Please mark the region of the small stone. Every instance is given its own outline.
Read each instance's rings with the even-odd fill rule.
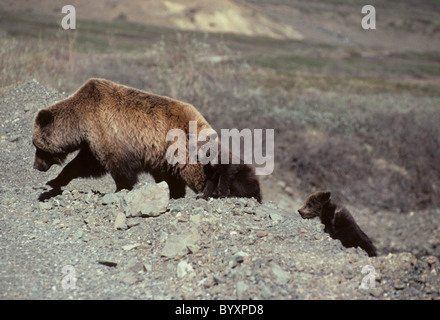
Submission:
[[[271,269],[272,272],[275,277],[275,281],[279,284],[283,284],[287,283],[290,279],[291,278],[291,274],[288,272],[281,269],[281,267],[275,264],[274,264]]]
[[[40,202],[39,204],[40,210],[49,210],[53,208],[53,204],[50,202]]]
[[[384,291],[381,287],[377,287],[369,290],[370,295],[374,296],[374,297],[378,298],[383,295]]]
[[[197,229],[190,229],[178,235],[170,235],[167,239],[165,244],[161,252],[161,255],[168,258],[175,258],[173,257],[184,255],[188,253],[188,246],[194,245],[200,238],[200,234],[198,233]]]
[[[191,254],[192,252],[193,254],[198,252],[200,249],[201,248],[197,245],[193,244],[189,244],[188,246],[187,244],[187,248]]]
[[[82,230],[78,230],[74,233],[73,238],[77,240],[81,238],[83,236],[83,232]]]
[[[147,263],[145,263],[144,262],[143,267],[144,272],[151,272],[152,270],[152,265]]]
[[[426,258],[426,262],[430,265],[433,265],[437,263],[438,261],[438,259],[434,256],[429,256]]]
[[[88,217],[84,219],[84,223],[86,223],[88,225],[95,225],[96,223],[96,219],[94,217],[90,216],[88,216]]]
[[[396,279],[393,284],[395,289],[398,290],[402,290],[406,287],[405,284],[406,283],[403,283],[400,279]]]
[[[117,262],[110,260],[105,259],[103,260],[98,260],[98,263],[109,267],[115,267],[119,264]]]
[[[104,195],[101,200],[101,202],[103,205],[107,205],[115,203],[119,203],[121,198],[123,197],[123,194],[121,193],[111,193]]]
[[[240,251],[236,253],[232,256],[232,261],[230,261],[230,266],[231,268],[235,268],[238,264],[248,261],[249,257],[248,259],[249,255],[248,254],[242,251]]]
[[[284,188],[286,187],[286,183],[285,182],[280,180],[281,181],[277,181],[279,182],[277,183],[279,187]]]
[[[288,186],[284,189],[286,193],[292,196],[294,195],[294,192],[292,188]]]
[[[180,278],[187,276],[187,275],[192,277],[193,275],[194,277],[195,272],[192,266],[186,261],[181,261],[177,266],[177,276]]]
[[[118,212],[115,220],[114,227],[115,229],[120,230],[126,230],[128,227],[126,223],[126,217],[124,213],[122,212]]]
[[[137,277],[133,275],[128,275],[122,278],[122,282],[126,283],[127,284],[132,285],[140,281],[141,280]]]
[[[238,296],[239,296],[250,287],[243,281],[238,281],[236,285],[236,291]]]
[[[128,251],[136,248],[140,246],[140,245],[141,244],[138,243],[134,244],[122,246],[122,248],[124,251]]]
[[[126,270],[132,272],[137,273],[141,272],[145,272],[144,265],[143,263],[136,258],[131,258],[127,263],[125,267]]]
[[[270,213],[269,215],[272,220],[275,221],[279,221],[283,219],[284,218],[280,215],[275,213]]]
[[[131,228],[140,224],[140,221],[138,220],[132,219],[128,219],[128,221],[126,223],[127,227],[130,228]]]
[[[267,236],[268,234],[268,232],[262,230],[258,230],[256,235],[261,238]]]
[[[201,223],[202,215],[203,214],[194,214],[196,215],[191,215],[190,217],[190,221],[193,223],[197,224],[197,225]]]
[[[215,279],[213,278],[215,277],[210,276],[204,279],[206,280],[203,281],[203,285],[205,288],[209,288],[215,285],[216,283]]]

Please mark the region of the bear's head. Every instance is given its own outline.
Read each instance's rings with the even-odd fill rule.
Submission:
[[[331,193],[329,192],[319,191],[310,195],[305,202],[302,208],[301,207],[298,211],[302,218],[306,219],[310,219],[321,215],[322,210],[324,206],[330,199]]]
[[[54,125],[54,114],[45,108],[37,113],[34,123],[32,142],[36,149],[35,158],[33,168],[42,171],[46,171],[54,164],[62,165],[68,153],[63,150],[56,141]]]

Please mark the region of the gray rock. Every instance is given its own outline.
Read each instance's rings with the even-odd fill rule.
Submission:
[[[273,264],[271,268],[271,271],[275,278],[276,283],[281,284],[285,284],[290,280],[291,276],[292,275],[288,272],[281,269],[281,267],[276,264]]]
[[[167,210],[169,199],[169,190],[166,182],[162,182],[158,184],[148,183],[142,184],[130,192],[121,199],[121,205],[125,213],[126,217],[151,217],[158,216]]]
[[[195,272],[192,266],[186,261],[182,261],[178,263],[177,268],[177,276],[180,278],[187,276],[191,277],[195,275]]]
[[[107,205],[115,203],[119,203],[124,194],[120,192],[116,192],[118,193],[111,193],[107,194],[102,197],[101,201],[103,205]]]
[[[122,212],[118,212],[115,220],[114,227],[115,229],[120,230],[126,230],[128,227],[126,223],[126,217],[124,213]]]
[[[270,218],[274,221],[279,221],[283,219],[284,218],[280,215],[276,213],[273,213],[273,212],[269,214]]]
[[[241,296],[249,287],[244,281],[238,281],[236,285],[236,289],[237,297],[240,298]]]
[[[178,255],[184,255],[188,253],[188,247],[194,246],[199,239],[200,241],[200,236],[198,232],[195,228],[191,228],[182,233],[177,235],[173,234],[168,237],[164,246],[161,251],[161,255],[168,258],[173,258]]]
[[[53,208],[53,204],[50,202],[40,202],[39,204],[40,210],[51,210]]]

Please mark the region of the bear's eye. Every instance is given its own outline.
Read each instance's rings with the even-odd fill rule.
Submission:
[[[309,203],[307,203],[306,207],[309,208],[311,207],[311,204]]]

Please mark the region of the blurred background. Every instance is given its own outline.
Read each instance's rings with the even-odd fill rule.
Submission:
[[[61,26],[63,2],[59,1],[1,0],[0,5],[0,89],[0,93],[7,88],[32,79],[70,94],[90,77],[100,77],[158,94],[165,95],[193,104],[217,130],[223,128],[275,129],[275,170],[272,176],[262,178],[269,193],[281,189],[292,197],[300,198],[315,190],[330,189],[349,203],[407,213],[413,210],[438,208],[440,204],[440,0],[383,1],[333,0],[233,0],[143,1],[139,0],[69,1],[76,9],[76,30],[64,30]],[[376,8],[376,30],[365,30],[361,28],[362,8],[367,3]]]

